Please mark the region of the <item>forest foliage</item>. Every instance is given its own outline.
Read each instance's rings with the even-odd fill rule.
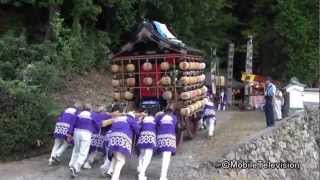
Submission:
[[[319,20],[319,3],[315,0],[256,0],[252,1],[240,0],[105,0],[0,0],[0,104],[2,111],[0,118],[1,127],[8,127],[0,131],[0,149],[1,159],[8,158],[6,151],[25,155],[30,149],[37,148],[36,143],[39,139],[43,141],[49,137],[52,130],[51,115],[57,113],[57,109],[49,95],[63,86],[63,77],[69,73],[82,73],[94,68],[102,68],[108,63],[113,52],[117,52],[121,46],[128,40],[139,23],[145,20],[156,20],[167,24],[177,37],[187,44],[203,50],[210,61],[210,48],[217,48],[220,59],[225,60],[228,44],[233,41],[236,45],[236,57],[241,57],[235,61],[244,61],[246,39],[249,34],[254,35],[254,72],[263,75],[270,75],[277,79],[287,81],[290,77],[295,76],[309,85],[319,82]],[[35,127],[32,132],[27,128],[31,127]]]

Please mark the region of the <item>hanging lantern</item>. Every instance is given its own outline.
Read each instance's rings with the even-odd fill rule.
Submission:
[[[171,100],[173,96],[172,92],[168,90],[164,92],[162,96],[165,100]]]
[[[188,116],[192,113],[191,112],[189,107],[184,107],[186,108],[181,108],[180,112],[182,116]]]
[[[131,63],[131,61],[128,62],[130,63],[126,65],[127,72],[134,72],[135,70],[135,65]]]
[[[166,86],[171,84],[171,78],[168,76],[163,76],[160,81],[161,85],[162,85]]]
[[[115,87],[119,87],[120,85],[120,80],[116,79],[112,79],[112,86]]]
[[[114,74],[115,73],[119,72],[120,68],[119,65],[116,64],[112,64],[111,66],[111,70]]]
[[[166,71],[170,69],[170,64],[167,62],[163,62],[160,64],[160,68],[162,71]]]
[[[129,85],[130,87],[135,86],[135,78],[131,77],[132,78],[127,78],[126,82],[128,87]]]
[[[181,62],[179,63],[179,67],[180,69],[186,71],[184,70],[188,70],[190,66],[189,63],[184,61],[185,62]]]
[[[180,81],[181,84],[186,85],[187,85],[189,81],[189,77],[187,76],[182,76],[179,81]]]
[[[125,99],[128,100],[132,100],[134,96],[132,92],[128,91],[126,91],[124,97],[125,95]]]
[[[143,67],[142,67],[144,71],[151,71],[152,69],[152,64],[147,60],[143,65]]]
[[[206,64],[204,63],[200,63],[200,70],[204,70],[206,68]]]
[[[191,92],[183,92],[180,94],[180,98],[183,100],[187,100],[192,98],[192,96]]]
[[[200,89],[202,90],[202,94],[203,94],[207,93],[208,89],[206,86],[204,86]]]
[[[153,81],[151,77],[146,77],[143,79],[143,83],[148,86],[152,85]]]
[[[120,93],[118,92],[114,92],[113,95],[113,99],[117,101],[118,100],[120,100]]]

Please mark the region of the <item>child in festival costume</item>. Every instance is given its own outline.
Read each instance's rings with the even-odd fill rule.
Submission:
[[[151,161],[154,149],[156,148],[156,122],[154,116],[155,112],[151,109],[147,111],[147,115],[146,116],[142,118],[141,126],[142,126],[137,142],[137,147],[139,151],[139,162],[137,170],[139,174],[138,177],[139,180],[145,180],[148,178],[144,175]]]
[[[109,168],[107,172],[108,176],[112,176],[111,180],[119,180],[120,175],[122,168],[124,165],[127,157],[130,157],[132,148],[132,143],[134,135],[139,133],[140,127],[138,123],[136,122],[139,117],[144,114],[136,113],[132,111],[129,112],[118,117],[113,120],[111,130],[112,131],[110,135],[109,146],[109,150],[112,154],[113,155],[111,163]]]
[[[74,177],[78,175],[80,171],[82,166],[85,162],[90,148],[91,140],[92,133],[93,133],[96,127],[106,126],[110,124],[109,121],[111,120],[104,120],[101,122],[98,118],[98,120],[93,118],[91,112],[89,111],[93,108],[90,104],[86,104],[84,110],[79,113],[78,118],[74,126],[74,146],[71,159],[69,165],[72,176]]]
[[[65,109],[63,113],[59,116],[58,120],[55,126],[54,135],[54,145],[52,149],[51,155],[49,159],[49,165],[53,165],[53,163],[60,163],[60,158],[61,156],[68,147],[70,142],[72,138],[74,128],[74,124],[77,118],[77,114],[82,107],[81,103],[77,102],[74,106],[76,108],[69,108]]]
[[[166,108],[165,112],[161,112],[156,115],[157,129],[157,151],[162,154],[162,164],[161,171],[160,180],[167,180],[167,174],[170,163],[171,155],[174,155],[176,152],[176,126],[177,120],[175,114],[174,116],[175,107],[172,103]]]
[[[111,125],[111,124],[105,127],[95,127],[95,131],[93,133],[91,139],[91,143],[88,157],[83,167],[87,169],[91,169],[92,168],[91,166],[94,162],[99,156],[102,157],[104,156],[106,152],[104,146],[105,136],[110,129]],[[104,106],[99,106],[96,111],[92,113],[92,117],[96,122],[100,123],[105,120],[111,119],[115,117],[116,113],[110,113],[106,112],[106,107]]]
[[[215,108],[214,103],[209,99],[211,98],[207,97],[205,99],[205,105],[203,113],[203,118],[206,123],[208,126],[208,136],[211,137],[214,135],[214,130],[216,121]]]

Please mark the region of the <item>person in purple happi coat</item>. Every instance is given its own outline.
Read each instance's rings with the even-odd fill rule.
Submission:
[[[142,115],[139,113],[135,113],[132,111],[127,113],[126,113],[114,119],[112,123],[111,130],[112,131],[110,135],[109,144],[108,143],[109,150],[112,154],[112,160],[109,168],[107,172],[107,176],[111,176],[111,180],[119,180],[120,174],[123,167],[125,163],[127,158],[131,156],[133,138],[135,134],[138,134],[140,130],[140,127],[136,120]]]
[[[91,137],[91,141],[88,158],[87,159],[83,167],[87,169],[91,169],[94,162],[99,156],[103,157],[106,153],[104,146],[105,140],[105,136],[110,129],[111,128],[111,124],[105,127],[100,127],[96,126],[93,133]],[[106,107],[104,106],[99,106],[96,111],[92,113],[92,118],[97,122],[98,122],[100,125],[103,120],[107,120],[113,118],[112,113],[110,113],[106,112]]]
[[[106,126],[110,124],[110,120],[105,120],[101,121],[100,119],[93,118],[93,116],[92,112],[89,112],[92,110],[92,106],[90,104],[86,104],[84,110],[79,113],[76,121],[74,127],[74,146],[71,159],[69,163],[70,170],[72,174],[73,177],[78,176],[79,173],[81,169],[87,158],[90,147],[92,134],[95,130],[98,126],[98,128]]]
[[[160,180],[168,180],[167,176],[168,170],[170,164],[171,156],[175,154],[176,152],[176,127],[177,119],[175,113],[174,115],[175,110],[175,106],[173,104],[169,104],[165,111],[157,113],[156,117],[157,129],[157,151],[162,154],[162,164],[161,171]]]
[[[141,125],[141,130],[137,141],[137,145],[136,145],[139,152],[139,163],[137,169],[139,176],[138,174],[138,179],[141,180],[146,180],[147,178],[145,175],[147,169],[151,161],[153,154],[154,149],[155,151],[156,145],[156,125],[155,116],[154,118],[155,112],[151,109],[147,111],[147,115],[142,118]]]
[[[60,158],[70,144],[72,137],[74,129],[74,124],[77,118],[77,113],[81,110],[82,106],[82,104],[78,102],[74,105],[75,108],[71,107],[64,110],[59,117],[56,123],[54,133],[54,143],[51,154],[49,160],[49,165],[53,165],[53,163],[58,163],[60,162]]]
[[[208,136],[209,138],[213,136],[214,134],[215,127],[216,121],[215,105],[209,97],[207,97],[203,100],[205,100],[205,104],[203,112],[203,118],[204,122],[208,125]]]

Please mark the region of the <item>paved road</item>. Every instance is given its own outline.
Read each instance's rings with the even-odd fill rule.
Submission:
[[[209,141],[206,137],[205,132],[199,132],[196,138],[191,141],[185,141],[181,151],[177,155],[173,157],[169,172],[169,180],[191,179],[192,172],[202,163],[208,161],[214,161],[220,157],[231,148],[235,146],[239,141],[265,128],[265,120],[262,112],[218,112],[217,115],[218,120],[217,127],[214,138]],[[0,180],[39,180],[70,179],[69,172],[67,166],[68,157],[70,157],[70,150],[66,154],[61,165],[50,167],[47,164],[48,155],[45,155],[30,159],[2,164],[0,164]],[[125,166],[121,175],[121,180],[131,180],[136,179],[136,169],[137,161],[136,157],[132,157]],[[148,180],[154,180],[159,179],[159,175],[161,166],[161,156],[155,156],[147,172]],[[98,165],[96,165],[93,169],[81,171],[81,175],[75,179],[79,180],[106,179],[100,176]]]

